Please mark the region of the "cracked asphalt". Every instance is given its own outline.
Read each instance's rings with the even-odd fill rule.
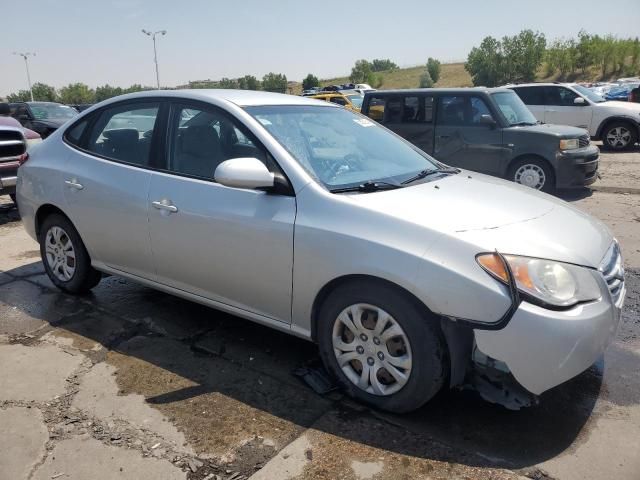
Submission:
[[[90,295],[75,298],[57,291],[45,276],[36,244],[25,234],[17,213],[3,197],[0,201],[0,464],[0,479],[270,479],[523,479],[602,479],[639,480],[640,472],[640,152],[602,155],[603,178],[590,189],[562,193],[563,198],[606,222],[620,239],[626,259],[628,292],[619,336],[601,361],[576,378],[545,393],[538,406],[514,412],[484,402],[471,392],[444,392],[419,411],[406,415],[392,415],[365,408],[336,393],[318,396],[291,374],[293,369],[318,358],[313,344],[115,277],[106,277]]]

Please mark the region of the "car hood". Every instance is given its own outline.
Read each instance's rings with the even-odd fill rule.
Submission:
[[[69,119],[37,119],[39,120],[34,120],[34,123],[40,123],[53,128],[58,128],[66,123]]]
[[[560,138],[576,138],[588,134],[585,129],[565,125],[549,124],[535,124],[537,125],[532,125],[513,127],[511,128],[522,130],[529,132],[539,133],[547,135],[554,135]]]
[[[626,111],[630,113],[640,113],[640,104],[634,102],[620,101],[610,100],[599,104],[610,108],[614,108],[619,111],[622,110]],[[640,121],[640,117],[638,117],[639,122]]]
[[[501,179],[463,170],[461,173],[405,188],[367,194],[350,195],[351,199],[362,207],[454,237],[477,246],[478,251],[498,251],[505,253],[543,258],[592,267],[598,267],[613,238],[607,227],[599,221],[565,202],[549,195]]]

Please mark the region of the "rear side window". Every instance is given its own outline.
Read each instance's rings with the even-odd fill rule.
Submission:
[[[370,96],[369,99],[368,109],[367,114],[370,118],[379,122],[383,120],[385,109],[385,98]]]
[[[526,105],[545,105],[544,96],[544,87],[522,87],[518,88],[513,89],[521,99]]]
[[[135,103],[108,108],[101,112],[93,126],[89,135],[86,149],[106,158],[142,166],[149,166],[149,157],[151,144],[159,109],[159,103]]]

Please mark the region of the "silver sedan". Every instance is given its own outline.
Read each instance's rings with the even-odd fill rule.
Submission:
[[[29,234],[40,242],[42,258],[51,281],[67,293],[82,294],[97,285],[104,271],[318,342],[323,362],[348,394],[379,408],[402,413],[421,406],[443,388],[474,382],[477,372],[536,395],[579,374],[599,358],[615,334],[625,292],[620,248],[605,225],[555,198],[500,179],[447,167],[371,120],[334,105],[300,97],[248,91],[149,91],[115,98],[83,112],[30,152],[30,158],[19,169],[17,192],[20,211]]]

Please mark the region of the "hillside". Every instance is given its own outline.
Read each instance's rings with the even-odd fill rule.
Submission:
[[[403,68],[389,72],[378,72],[382,76],[383,82],[379,89],[416,88],[419,86],[419,78],[426,68],[422,65],[415,67]],[[472,86],[471,78],[468,73],[464,68],[464,63],[453,63],[449,64],[442,64],[441,69],[441,77],[435,86],[438,87],[465,87]],[[346,83],[350,82],[348,76],[321,80],[321,86]]]

